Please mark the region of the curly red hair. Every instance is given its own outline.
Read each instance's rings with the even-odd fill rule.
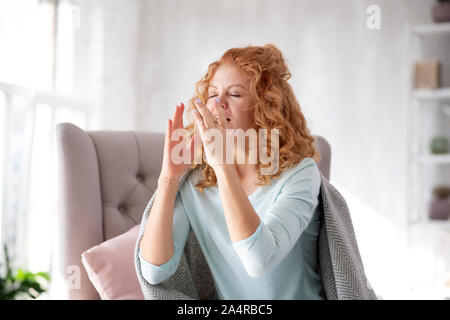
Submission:
[[[253,99],[253,103],[250,107],[253,111],[253,124],[252,128],[256,130],[265,129],[270,133],[271,129],[279,129],[279,156],[278,171],[271,175],[262,175],[258,173],[258,185],[268,185],[271,179],[279,177],[282,172],[292,167],[307,157],[313,158],[316,163],[320,160],[320,155],[313,145],[314,139],[307,126],[306,120],[301,110],[300,105],[295,96],[292,88],[288,82],[291,76],[282,53],[274,44],[267,44],[263,46],[249,46],[241,48],[233,48],[226,51],[219,60],[210,64],[205,75],[196,84],[195,94],[188,102],[188,112],[195,109],[194,100],[198,98],[205,103],[208,99],[208,88],[218,68],[223,65],[230,64],[238,67],[242,74],[250,78],[250,93]],[[193,166],[200,166],[204,180],[199,181],[196,186],[202,192],[204,188],[216,185],[217,181],[214,171],[204,160],[201,164]],[[194,130],[194,126],[192,122],[186,128],[192,136]],[[257,169],[271,166],[269,164],[261,164],[258,157]],[[269,133],[268,136],[267,149],[270,150],[271,142]]]

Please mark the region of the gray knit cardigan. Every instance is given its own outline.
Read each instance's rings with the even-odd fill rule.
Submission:
[[[318,272],[321,277],[324,291],[323,295],[325,299],[333,300],[370,299],[378,299],[366,277],[354,232],[349,210],[345,200],[321,173],[321,182],[319,198],[319,205],[322,212],[318,240]],[[193,300],[197,299],[214,300],[219,299],[210,270],[195,235],[191,227],[187,241],[176,272],[166,280],[157,285],[151,285],[143,277],[141,270],[139,258],[139,244],[144,232],[147,220],[156,195],[155,191],[143,214],[138,237],[135,248],[134,262],[137,274],[145,299],[152,300]],[[188,171],[180,180],[178,190],[187,178],[192,171]]]

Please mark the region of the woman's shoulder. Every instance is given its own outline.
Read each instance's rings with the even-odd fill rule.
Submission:
[[[303,175],[301,176],[315,175],[319,175],[320,177],[320,172],[318,167],[316,163],[313,158],[307,157],[301,160],[301,161],[290,168],[283,172],[281,176],[286,179],[290,179],[294,176]]]
[[[311,158],[308,157],[303,159],[298,163],[292,167],[283,172],[280,179],[283,185],[293,185],[298,186],[300,185],[314,187],[313,189],[320,187],[321,181],[321,177],[319,169],[315,161]]]

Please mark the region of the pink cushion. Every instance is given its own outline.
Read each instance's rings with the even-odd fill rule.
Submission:
[[[82,253],[82,262],[88,274],[90,280],[103,300],[140,300],[144,299],[137,276],[134,264],[134,252],[139,230],[139,225],[136,225],[128,231],[122,234],[89,249]]]

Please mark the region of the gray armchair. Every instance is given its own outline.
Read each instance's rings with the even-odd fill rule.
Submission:
[[[65,280],[70,276],[68,266],[78,266],[81,273],[81,286],[77,289],[67,288],[67,298],[72,299],[99,299],[99,295],[91,283],[81,261],[81,253],[90,248],[127,231],[132,227],[141,222],[142,215],[151,196],[156,188],[162,162],[164,137],[163,133],[120,131],[85,131],[70,123],[59,123],[56,127],[56,132],[59,163],[60,192],[59,196],[60,264],[60,272]],[[320,171],[329,180],[331,151],[327,140],[317,135],[315,145],[321,155],[321,160],[318,164]]]

